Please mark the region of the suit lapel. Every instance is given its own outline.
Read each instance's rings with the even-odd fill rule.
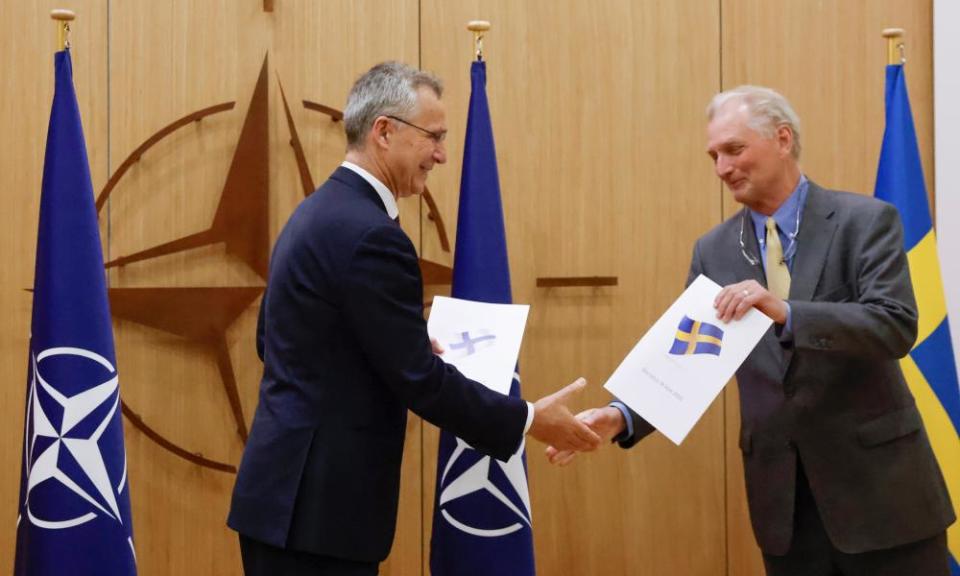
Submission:
[[[828,193],[814,183],[810,182],[805,206],[803,208],[800,229],[797,239],[798,244],[792,273],[789,300],[810,301],[818,284],[837,225],[836,220],[832,218],[835,212],[834,204]]]
[[[806,202],[803,208],[799,233],[796,239],[798,243],[791,279],[789,300],[808,301],[812,299],[826,262],[827,255],[837,227],[837,221],[833,218],[835,211],[834,203],[828,193],[810,181]],[[785,381],[790,366],[794,356],[794,347],[783,349],[781,381]]]

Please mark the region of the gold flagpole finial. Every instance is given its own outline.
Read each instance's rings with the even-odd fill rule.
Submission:
[[[890,65],[904,64],[906,62],[905,53],[905,45],[903,39],[905,32],[903,28],[887,28],[882,31],[882,36],[887,39],[888,63]]]
[[[478,61],[483,61],[483,42],[484,34],[490,29],[491,25],[489,21],[481,20],[473,20],[468,22],[467,29],[474,32],[476,56]]]
[[[70,31],[70,22],[74,20],[76,16],[73,11],[65,9],[55,9],[51,11],[51,18],[57,22],[58,36],[58,51],[70,48],[70,41],[69,37]]]

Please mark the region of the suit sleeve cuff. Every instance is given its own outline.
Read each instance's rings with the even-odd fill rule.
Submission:
[[[785,323],[775,332],[779,340],[784,343],[793,342],[794,336],[792,329],[792,309],[790,303],[785,301],[787,310]]]
[[[529,402],[526,402],[528,410],[527,411],[527,417],[523,432],[524,437],[528,433],[532,425],[535,413],[535,409],[533,403]]]
[[[614,401],[609,403],[609,405],[618,409],[623,416],[626,423],[626,429],[611,440],[614,442],[620,442],[632,439],[634,435],[633,420],[626,405],[620,401]]]

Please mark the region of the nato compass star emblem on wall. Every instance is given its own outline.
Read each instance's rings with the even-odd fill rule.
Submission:
[[[130,321],[180,337],[215,358],[226,400],[230,406],[238,438],[245,443],[248,433],[226,335],[229,328],[262,295],[268,274],[270,169],[268,80],[268,60],[265,56],[212,222],[208,228],[134,253],[114,258],[106,263],[106,268],[115,268],[216,244],[225,245],[227,255],[238,259],[264,282],[253,286],[109,288],[109,296],[113,318]],[[202,122],[205,118],[233,110],[236,102],[226,102],[202,109],[178,119],[147,139],[124,160],[97,197],[96,206],[99,214],[120,181],[154,145],[172,134]],[[179,457],[204,467],[236,473],[235,465],[174,442],[161,431],[162,423],[149,423],[122,400],[121,409],[131,423],[154,442]],[[278,79],[285,118],[304,196],[311,195],[315,186],[282,84]],[[450,285],[453,273],[448,267],[421,259],[420,263],[425,285]],[[442,249],[449,253],[450,247],[443,221],[428,189],[422,196],[428,207],[428,219],[435,224]],[[304,100],[303,108],[324,114],[333,122],[342,121],[342,113],[334,108]]]

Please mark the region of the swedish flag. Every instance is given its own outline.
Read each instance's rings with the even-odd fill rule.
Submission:
[[[905,241],[913,287],[919,310],[918,338],[914,348],[901,362],[901,367],[921,412],[936,456],[944,473],[955,509],[960,517],[960,393],[947,316],[935,238],[905,79],[902,65],[888,65],[886,72],[886,125],[878,168],[875,196],[896,206],[903,220]],[[948,531],[952,573],[960,576],[960,523],[955,523]]]
[[[680,321],[674,342],[669,352],[671,354],[678,355],[705,354],[720,355],[723,335],[723,330],[716,326],[705,322],[695,321],[686,316]]]

